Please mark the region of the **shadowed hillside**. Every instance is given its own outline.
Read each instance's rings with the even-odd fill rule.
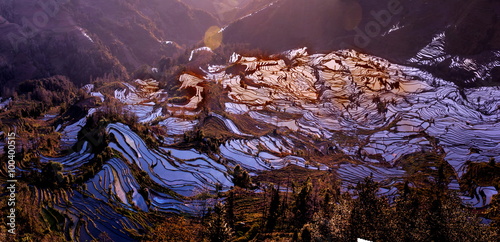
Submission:
[[[198,10],[192,10],[180,2],[172,0],[152,0],[144,1],[122,0],[99,1],[95,0],[63,1],[46,1],[23,0],[19,1],[1,1],[0,6],[0,83],[13,84],[25,79],[40,78],[56,75],[66,75],[75,83],[88,83],[91,77],[95,78],[108,74],[119,76],[133,71],[143,64],[151,64],[165,55],[170,57],[183,48],[190,46],[202,39],[205,32],[211,25],[216,25],[217,21],[208,13]]]
[[[193,8],[202,10],[206,11],[210,13],[220,21],[220,23],[224,25],[232,22],[246,15],[250,14],[259,10],[265,7],[269,4],[277,0],[214,0],[182,0],[180,1]]]

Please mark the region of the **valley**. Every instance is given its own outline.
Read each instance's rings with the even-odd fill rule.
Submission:
[[[462,178],[470,161],[481,162],[500,159],[499,135],[500,104],[498,87],[469,88],[465,90],[416,68],[394,64],[386,60],[351,50],[344,50],[323,54],[309,54],[305,47],[264,59],[234,53],[225,65],[210,66],[200,74],[185,73],[178,76],[179,88],[191,90],[183,104],[169,103],[170,97],[167,91],[159,87],[157,80],[149,79],[113,84],[119,88],[105,90],[89,84],[83,88],[88,95],[100,100],[99,104],[87,110],[84,117],[75,122],[63,122],[54,130],[61,133],[60,147],[71,152],[62,156],[41,155],[39,162],[59,174],[54,184],[69,185],[79,177],[87,177],[81,185],[68,187],[53,194],[46,188],[31,187],[38,205],[50,203],[67,238],[85,240],[106,233],[113,241],[131,237],[130,230],[137,232],[149,224],[143,213],[159,212],[199,216],[218,200],[217,194],[229,192],[236,185],[234,170],[243,168],[254,180],[269,171],[278,173],[293,167],[335,175],[340,181],[340,190],[348,191],[368,177],[380,184],[379,192],[385,196],[397,196],[399,184],[406,180],[418,187],[422,181],[412,180],[416,169],[431,173],[439,168],[437,163],[428,163],[426,168],[415,168],[420,164],[409,157],[433,154],[446,162],[441,164],[449,176],[448,188],[460,192],[463,204],[481,208],[489,205],[497,191],[494,185],[473,185],[471,193],[465,192]],[[112,225],[109,219],[125,211],[130,215]],[[85,134],[88,132],[105,133],[104,137]],[[263,180],[258,189],[274,183]],[[116,123],[124,113],[130,116]]]
[[[388,1],[376,3],[364,0],[227,0],[207,1],[177,0],[135,0],[15,1],[7,0],[0,3],[0,157],[6,161],[0,172],[5,189],[0,207],[4,223],[0,223],[0,241],[356,241],[361,238],[371,241],[495,241],[500,230],[500,93],[499,4],[493,1]]]

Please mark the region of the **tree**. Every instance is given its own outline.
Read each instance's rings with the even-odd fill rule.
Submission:
[[[302,229],[301,234],[301,241],[304,242],[311,242],[312,240],[312,236],[311,232],[310,227],[307,223]]]
[[[490,207],[487,211],[487,214],[488,216],[492,221],[491,225],[493,230],[496,230],[496,232],[500,237],[500,195],[495,195],[492,200]]]
[[[233,173],[233,178],[232,180],[235,186],[238,186],[242,188],[251,188],[252,183],[251,178],[247,171],[243,169],[240,165],[238,165],[234,168]]]
[[[426,212],[425,221],[429,226],[429,237],[425,240],[444,241],[494,241],[494,235],[485,226],[480,223],[480,218],[470,210],[462,206],[462,202],[455,192],[450,191],[440,183],[438,179],[437,184],[432,184],[430,188],[430,196],[427,196],[427,203],[428,209],[424,208]],[[425,197],[420,197],[420,199],[425,201]]]
[[[496,162],[494,157],[490,157],[489,161],[489,165],[494,166],[496,165]]]
[[[424,206],[425,202],[417,193],[409,187],[409,183],[405,181],[404,187],[400,193],[399,197],[395,199],[394,214],[393,219],[395,222],[395,226],[393,238],[399,241],[424,241],[429,231],[429,227],[424,218],[426,211]]]
[[[280,198],[279,189],[278,189],[273,186],[271,186],[271,192],[270,190],[271,198],[269,209],[267,214],[266,223],[266,228],[267,232],[272,232],[277,224],[277,221],[281,214],[280,207]]]
[[[69,177],[63,174],[63,166],[61,163],[57,162],[50,161],[50,162],[46,164],[42,170],[41,181],[39,181],[39,185],[53,187],[68,185],[69,183]]]
[[[363,182],[358,183],[355,190],[357,197],[354,201],[351,218],[351,233],[356,238],[363,238],[376,241],[388,241],[392,238],[386,233],[390,230],[386,229],[390,220],[389,221],[387,214],[389,210],[387,201],[383,198],[377,195],[379,188],[379,184],[372,179],[374,178],[370,176],[365,178]]]
[[[354,239],[351,235],[351,217],[353,204],[353,200],[349,194],[345,193],[340,196],[337,203],[333,204],[333,208],[331,213],[328,217],[323,214],[325,213],[318,213],[314,215],[313,221],[311,225],[311,231],[314,241],[349,241]]]
[[[234,225],[236,218],[235,219],[234,208],[234,192],[232,191],[230,191],[226,201],[227,201],[226,208],[226,220],[229,226],[233,229],[234,229]]]
[[[296,228],[302,228],[307,222],[311,220],[313,212],[310,208],[311,208],[310,204],[311,200],[312,185],[310,177],[304,183],[299,189],[299,192],[295,196],[294,206],[293,209],[294,219],[293,223],[295,224]]]
[[[226,214],[227,212],[225,206],[221,203],[217,203],[214,208],[213,212],[207,226],[207,238],[212,242],[221,242],[230,241],[233,236],[233,232],[226,220]]]

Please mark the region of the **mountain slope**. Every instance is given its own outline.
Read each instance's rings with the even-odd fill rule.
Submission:
[[[300,180],[316,180],[338,190],[351,191],[352,185],[365,181],[367,176],[378,184],[372,195],[381,195],[391,199],[407,187],[435,190],[432,181],[438,181],[441,196],[449,189],[458,192],[462,203],[481,209],[496,203],[500,166],[494,162],[500,158],[500,87],[460,88],[417,68],[392,63],[384,59],[351,50],[344,50],[310,55],[304,47],[268,57],[245,56],[234,53],[227,63],[200,67],[198,73],[187,70],[170,80],[176,89],[187,90],[180,96],[171,96],[164,82],[146,78],[132,81],[102,82],[86,85],[82,90],[76,104],[61,115],[55,110],[25,114],[24,98],[44,104],[58,96],[53,105],[68,103],[56,93],[66,93],[69,100],[75,88],[68,89],[68,80],[35,81],[22,86],[24,91],[1,116],[4,131],[10,124],[7,120],[16,118],[18,147],[23,147],[24,158],[18,162],[19,184],[31,187],[19,193],[20,219],[35,218],[39,228],[34,238],[41,238],[48,227],[68,240],[85,241],[107,237],[113,241],[143,241],[158,223],[175,214],[200,218],[219,200],[230,204],[231,194],[245,188],[245,202],[236,199],[233,203],[251,208],[240,213],[261,210],[266,205],[253,198],[258,195],[270,202],[268,188],[279,183],[283,194],[292,198],[305,189],[295,189]],[[440,213],[433,218],[452,219],[467,224],[479,220]],[[34,233],[34,229],[20,222],[19,232]],[[419,202],[433,196],[424,192]],[[458,197],[454,205],[446,207],[461,208]],[[453,221],[453,226],[463,232],[464,228]],[[249,225],[239,229],[244,233],[254,225]],[[478,233],[477,238],[487,238],[487,234]],[[413,208],[427,212],[427,206]],[[293,206],[289,213],[296,217]],[[291,206],[298,200],[290,198]]]
[[[276,0],[218,0],[214,1],[210,0],[182,0],[180,1],[195,9],[203,10],[210,13],[220,21],[220,23],[224,25],[232,22],[244,16],[252,13],[257,11]]]
[[[265,10],[231,24],[224,31],[225,43],[248,43],[251,47],[273,52],[306,46],[313,51],[329,51],[337,49],[352,48],[359,51],[386,58],[396,63],[409,64],[408,60],[417,56],[433,39],[437,35],[444,32],[443,50],[450,58],[444,63],[427,66],[420,63],[415,64],[443,78],[454,81],[460,85],[471,85],[475,83],[490,85],[499,85],[498,70],[494,71],[489,67],[484,74],[478,74],[479,71],[450,66],[451,58],[470,58],[479,66],[489,65],[496,57],[494,52],[500,50],[500,3],[488,0],[466,1],[423,1],[395,0],[379,2],[364,0],[329,1],[323,0],[282,0]],[[433,53],[429,58],[438,58],[437,53]],[[446,76],[446,72],[453,72],[452,76]]]
[[[87,83],[91,77],[101,77],[107,74],[119,76],[135,70],[140,65],[153,63],[164,55],[171,56],[184,47],[192,45],[201,40],[206,30],[212,25],[216,25],[217,21],[206,12],[190,9],[182,3],[172,0],[163,1],[157,0],[140,1],[126,0],[96,1],[97,0],[57,1],[38,2],[31,0],[2,1],[0,15],[0,63],[1,83],[14,84],[25,79],[40,78],[59,74],[68,76],[75,83]]]

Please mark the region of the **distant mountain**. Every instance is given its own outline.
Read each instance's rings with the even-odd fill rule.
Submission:
[[[257,11],[265,7],[276,0],[179,0],[182,2],[191,7],[191,8],[203,10],[211,14],[219,20],[222,25],[225,25],[247,15]]]
[[[273,53],[306,46],[310,52],[326,52],[339,49],[351,49],[388,59],[395,63],[415,66],[430,72],[436,76],[463,86],[500,85],[500,2],[491,0],[477,0],[473,1],[457,0],[429,1],[395,0],[374,1],[364,0],[219,0],[215,1],[199,0],[106,0],[49,0],[45,1],[25,0],[5,0],[0,2],[0,81],[6,88],[23,80],[44,78],[56,75],[64,75],[77,84],[83,84],[96,77],[111,76],[125,77],[141,65],[154,63],[164,56],[172,56],[178,53],[188,53],[190,47],[200,44],[207,29],[214,25],[222,26],[228,24],[223,32],[223,43],[227,46],[234,44],[248,48],[256,48]]]
[[[198,10],[193,10],[176,0],[149,0],[145,1],[127,0],[114,0],[100,1],[96,0],[58,1],[10,0],[0,2],[0,82],[10,85],[26,79],[47,77],[54,75],[66,75],[75,83],[86,83],[90,79],[108,74],[115,75],[124,75],[144,64],[151,64],[165,55],[172,55],[184,47],[193,45],[201,40],[206,30],[211,26],[217,24],[217,20],[208,13]]]
[[[250,47],[275,52],[305,46],[317,52],[349,48],[385,58],[397,63],[415,65],[427,70],[440,77],[454,81],[461,85],[500,85],[500,70],[496,69],[500,46],[500,2],[488,0],[464,1],[454,1],[450,0],[436,1],[387,0],[383,1],[355,0],[281,0],[264,10],[235,22],[227,27],[224,32],[225,43],[248,43]],[[467,66],[460,66],[466,60],[473,64]]]

